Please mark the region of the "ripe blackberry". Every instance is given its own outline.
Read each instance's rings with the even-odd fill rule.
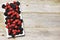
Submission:
[[[5,8],[6,7],[4,3],[2,6],[2,8]]]
[[[21,3],[17,1],[16,3],[19,7],[20,4]]]
[[[16,8],[15,4],[11,3],[10,2],[10,6],[14,9],[16,9]]]
[[[22,11],[18,11],[19,15],[21,12]]]
[[[23,31],[23,28],[19,28],[19,30]]]
[[[7,16],[7,12],[5,12],[4,15]]]
[[[5,19],[5,20],[10,19],[11,19],[8,15]]]
[[[15,35],[13,34],[10,35],[14,38],[15,38]]]
[[[7,9],[4,11],[8,12],[11,10]]]
[[[7,22],[4,23],[7,24]]]
[[[23,19],[20,19],[21,22],[23,22]]]

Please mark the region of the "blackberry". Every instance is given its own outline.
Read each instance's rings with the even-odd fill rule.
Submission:
[[[23,22],[23,19],[20,19],[21,22]]]
[[[14,38],[15,38],[15,35],[13,34],[10,35]]]
[[[19,28],[19,30],[23,31],[23,28]]]
[[[2,8],[5,8],[6,7],[4,3],[2,6]]]
[[[18,11],[19,15],[21,12],[22,11]]]
[[[7,22],[4,23],[7,24]]]
[[[8,12],[11,10],[7,9],[4,11]]]
[[[10,19],[11,19],[8,15],[5,19],[5,20]]]
[[[7,12],[5,12],[4,15],[7,16]]]
[[[16,3],[19,7],[20,4],[21,3],[17,1]]]
[[[14,9],[16,9],[16,6],[12,3],[10,3],[10,6]]]
[[[18,31],[16,34],[17,35],[19,35]]]

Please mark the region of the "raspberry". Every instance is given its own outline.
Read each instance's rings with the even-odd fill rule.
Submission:
[[[8,28],[8,26],[5,27]]]
[[[20,32],[20,30],[16,31],[19,32]]]
[[[18,28],[18,26],[15,26],[15,28]]]

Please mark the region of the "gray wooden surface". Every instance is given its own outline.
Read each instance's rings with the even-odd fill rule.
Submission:
[[[25,36],[23,37],[16,37],[15,39],[11,38],[10,39],[6,38],[6,34],[5,29],[4,18],[3,20],[4,17],[2,12],[4,11],[1,7],[2,4],[7,2],[11,2],[14,0],[0,0],[0,12],[1,10],[0,15],[0,40],[60,40],[60,0],[17,0],[21,2],[21,7],[22,15],[24,20],[24,24]],[[5,36],[2,35],[3,33],[4,35]],[[59,13],[58,14],[58,12],[59,12]]]

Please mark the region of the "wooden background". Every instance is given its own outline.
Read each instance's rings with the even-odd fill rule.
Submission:
[[[8,39],[6,38],[6,32],[5,32],[4,16],[3,16],[3,12],[5,11],[2,8],[0,9],[1,12],[0,12],[0,38],[1,40],[60,40],[60,1],[59,0],[19,0],[21,2],[21,11],[22,11],[23,20],[24,20],[24,30],[25,30],[25,36],[24,37],[17,37],[15,39],[12,38],[11,39]],[[0,0],[1,1],[0,4],[2,5],[3,3],[5,3],[5,2],[10,2],[14,0],[9,0],[8,1],[6,0],[4,1],[4,0]],[[4,34],[4,36],[1,35]],[[1,6],[0,7],[1,7]]]

